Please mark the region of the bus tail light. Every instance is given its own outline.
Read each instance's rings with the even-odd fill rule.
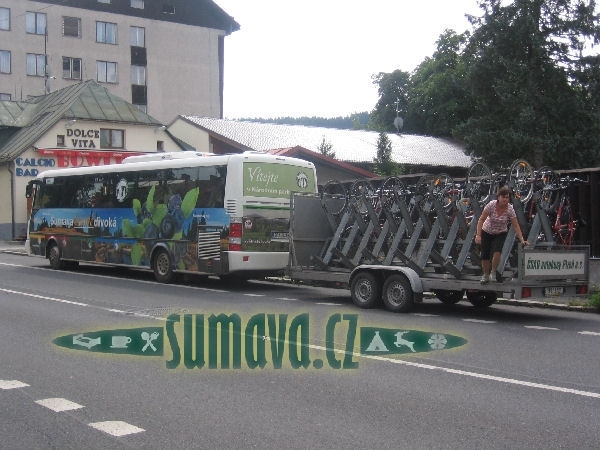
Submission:
[[[588,292],[587,285],[579,285],[577,286],[576,287],[576,294],[579,295],[586,295]]]
[[[229,236],[229,251],[242,251],[242,223],[241,219],[233,219],[230,223]]]
[[[532,295],[531,288],[527,287],[523,287],[522,289],[521,296],[523,298],[530,298]]]

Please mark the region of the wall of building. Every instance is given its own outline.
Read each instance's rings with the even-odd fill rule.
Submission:
[[[9,31],[0,31],[0,48],[11,52],[11,74],[0,74],[0,93],[10,93],[12,101],[45,94],[47,80],[52,92],[80,81],[63,79],[62,56],[82,59],[82,80],[97,79],[96,64],[97,60],[117,63],[117,83],[101,83],[112,93],[128,101],[132,102],[130,26],[145,27],[147,63],[146,85],[147,89],[147,113],[166,124],[179,114],[188,113],[211,117],[222,117],[221,55],[224,31],[130,16],[22,0],[2,0],[1,6],[11,8],[11,25]],[[50,78],[26,75],[26,53],[47,54]],[[48,36],[27,33],[25,29],[26,11],[39,11],[47,14]],[[103,21],[117,24],[117,45],[96,43],[96,21]],[[81,18],[81,37],[63,36],[63,16]]]

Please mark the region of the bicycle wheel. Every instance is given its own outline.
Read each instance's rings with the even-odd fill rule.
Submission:
[[[406,187],[402,181],[398,177],[392,176],[386,179],[382,185],[379,192],[380,200],[383,207],[390,210],[396,200],[396,195],[401,195],[405,191]]]
[[[455,196],[457,193],[455,186],[454,179],[446,173],[441,173],[436,175],[432,183],[432,192],[434,197],[438,199],[441,203],[444,209],[448,209],[452,206]]]
[[[366,180],[356,180],[351,186],[349,192],[349,203],[355,207],[360,214],[366,214],[368,210],[366,202],[371,202],[372,206],[376,207],[377,197],[371,184]]]
[[[509,185],[513,190],[515,198],[525,204],[530,200],[533,194],[534,181],[535,179],[533,168],[525,159],[517,159],[511,165],[509,173]]]
[[[347,204],[347,195],[345,187],[337,180],[329,180],[323,187],[321,193],[321,203],[323,207],[329,214],[336,215],[341,213],[345,208]]]
[[[547,166],[543,166],[537,170],[536,179],[536,190],[539,191],[539,207],[545,211],[548,211],[552,209],[558,196],[559,181],[557,176],[551,168]]]
[[[472,201],[476,201],[482,206],[490,200],[493,186],[493,178],[491,170],[488,166],[481,162],[477,162],[470,166],[467,174],[466,187],[461,198],[467,197]]]

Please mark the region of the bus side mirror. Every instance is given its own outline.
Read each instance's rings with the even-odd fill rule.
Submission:
[[[39,183],[37,180],[31,180],[33,181],[29,181],[26,187],[26,190],[25,194],[26,198],[31,198],[33,194],[33,186]]]

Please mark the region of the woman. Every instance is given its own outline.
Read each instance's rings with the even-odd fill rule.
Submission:
[[[484,208],[482,213],[477,223],[477,232],[475,238],[475,243],[481,245],[481,254],[483,274],[481,278],[481,284],[485,284],[491,281],[502,281],[501,274],[497,272],[498,267],[500,260],[501,253],[508,230],[508,222],[510,221],[518,239],[524,246],[529,244],[524,238],[513,207],[510,201],[511,190],[506,186],[499,189],[497,196],[497,200],[490,201]]]

